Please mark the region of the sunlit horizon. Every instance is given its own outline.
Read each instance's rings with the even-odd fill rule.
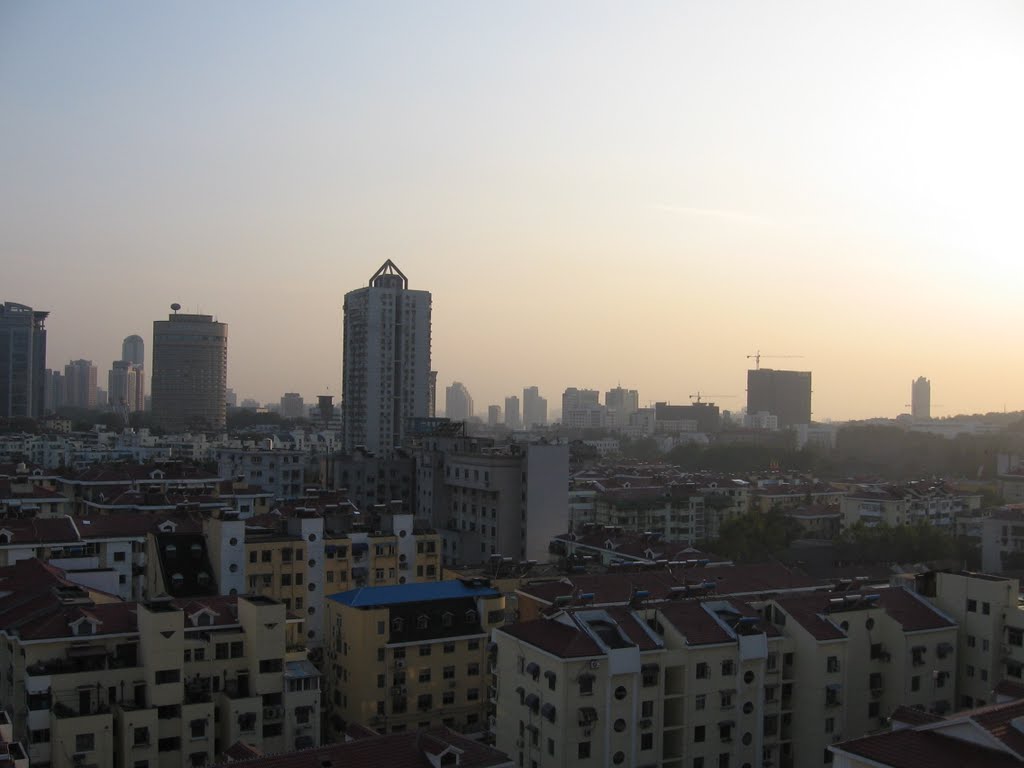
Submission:
[[[341,395],[341,301],[390,257],[416,287],[433,293],[433,361],[442,411],[445,386],[458,379],[473,393],[477,414],[534,384],[557,411],[565,387],[638,389],[641,402],[687,403],[699,390],[729,411],[744,407],[748,355],[763,352],[762,366],[812,371],[816,420],[890,417],[906,412],[913,378],[930,378],[935,417],[1024,409],[1024,363],[1013,353],[1024,238],[1018,210],[1024,167],[1024,102],[1016,96],[1024,71],[1024,6],[1014,2],[836,5],[794,1],[767,5],[750,2],[605,4],[306,4],[301,12],[268,2],[178,3],[174,5],[9,3],[0,8],[0,108],[6,140],[0,146],[0,298],[49,311],[47,366],[60,371],[70,359],[93,359],[102,385],[126,335],[141,334],[151,360],[152,322],[165,318],[173,301],[229,323],[228,384],[239,397],[274,403],[286,392]]]

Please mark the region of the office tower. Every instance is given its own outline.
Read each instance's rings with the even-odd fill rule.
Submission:
[[[790,371],[767,369],[748,370],[747,393],[747,414],[756,414],[764,412],[777,416],[779,428],[784,429],[795,425],[811,423],[811,372]]]
[[[97,370],[92,361],[82,359],[69,362],[65,367],[64,373],[66,397],[66,405],[79,408],[93,409],[97,408]]]
[[[911,411],[913,419],[922,420],[930,420],[930,404],[931,398],[930,381],[922,376],[912,382],[912,388]]]
[[[562,406],[563,414],[569,410],[599,406],[599,394],[598,390],[579,389],[572,387],[565,390],[562,397]]]
[[[524,424],[528,427],[543,426],[547,424],[547,400],[540,396],[538,386],[524,387],[522,403]]]
[[[446,388],[446,417],[452,420],[459,421],[465,421],[472,417],[474,412],[473,405],[473,400],[467,388],[460,382],[456,381],[450,386]]]
[[[229,387],[226,391],[226,404],[228,408],[232,408],[237,407],[238,403],[237,393],[233,389]]]
[[[122,347],[122,354],[121,359],[143,367],[145,363],[144,354],[144,341],[142,337],[138,335],[130,335],[123,340]]]
[[[0,417],[15,417],[38,418],[43,415],[46,383],[45,371],[46,343],[45,320],[49,313],[11,302],[0,303]]]
[[[280,400],[280,408],[279,413],[282,418],[287,419],[298,419],[306,417],[305,405],[302,396],[298,393],[285,393]]]
[[[178,314],[179,305],[174,304],[167,321],[154,321],[153,336],[152,410],[155,421],[168,430],[179,431],[190,429],[210,430],[223,429],[226,423],[227,357],[228,325],[215,321],[211,315]]]
[[[409,418],[430,416],[432,375],[431,368],[431,294],[427,291],[409,290],[409,280],[389,259],[372,276],[367,287],[347,292],[344,301],[342,405],[345,449],[350,451],[361,445],[372,452],[389,452],[403,444]]]
[[[522,425],[520,418],[520,402],[518,397],[513,395],[505,398],[505,425],[511,429],[520,429]]]
[[[502,419],[502,410],[500,405],[488,405],[488,426],[494,427],[501,423]]]
[[[112,409],[129,413],[138,411],[142,409],[143,403],[139,401],[138,379],[141,374],[141,368],[127,360],[121,360],[113,362],[108,375],[108,391],[109,403]]]
[[[637,390],[630,390],[617,387],[605,393],[605,404],[609,414],[609,418],[613,426],[627,426],[631,415],[639,411],[639,398]]]
[[[145,346],[142,337],[138,335],[130,335],[123,340],[121,360],[130,362],[134,366],[135,392],[130,399],[132,403],[130,411],[143,411],[145,407],[146,394],[145,379]],[[111,393],[111,406],[117,406],[116,401]]]

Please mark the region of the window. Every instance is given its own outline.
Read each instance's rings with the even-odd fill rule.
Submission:
[[[443,669],[443,679],[447,680],[451,680],[455,678],[455,666],[445,666]]]
[[[721,672],[722,676],[732,676],[735,672],[734,666],[734,662],[730,659],[726,659],[721,662]]]
[[[267,549],[261,551],[261,562],[268,563],[272,561],[272,550]]]
[[[470,663],[467,667],[467,676],[477,676],[480,674],[479,663]],[[550,688],[554,691],[554,677],[553,675],[549,678],[550,684]]]
[[[972,648],[976,647],[976,640],[975,636],[971,635],[967,635],[966,641],[967,647]]]
[[[971,665],[966,665],[966,676],[972,679],[975,675],[975,668]]]
[[[732,723],[719,723],[719,740],[724,743],[732,742]]]
[[[835,729],[835,718],[831,717],[825,719],[825,733],[830,734],[834,733]]]
[[[442,695],[442,705],[450,705],[454,704],[454,691],[445,691]]]
[[[192,739],[200,739],[205,738],[206,734],[207,720],[199,718],[201,719],[195,719],[190,721],[190,735]]]
[[[920,680],[921,680],[920,676],[911,676],[911,690],[915,692],[920,690]]]
[[[832,674],[838,673],[840,670],[839,660],[837,656],[829,656],[827,659],[827,673]]]
[[[641,710],[641,717],[646,718],[652,718],[654,714],[654,701],[652,700],[642,701]]]
[[[650,750],[653,748],[653,733],[646,732],[641,735],[640,749],[643,751]]]
[[[276,659],[264,659],[259,661],[259,671],[261,674],[274,673],[279,673],[283,670],[282,660],[278,658]]]
[[[589,674],[584,674],[579,677],[579,691],[580,695],[593,695],[593,688],[594,676]]]
[[[158,670],[155,674],[155,684],[163,684],[178,683],[180,680],[180,670],[176,669],[171,669],[167,670]]]
[[[694,727],[694,742],[705,742],[705,725],[700,725]]]
[[[431,646],[427,645],[420,645],[419,648],[419,656],[423,657],[431,655]]]
[[[455,652],[456,648],[455,643],[448,642],[443,644],[443,653],[447,654],[451,654]]]
[[[722,709],[731,708],[733,705],[733,691],[720,691],[720,704]]]
[[[148,727],[135,727],[133,735],[133,745],[136,746],[149,745],[149,731]]]
[[[172,752],[180,750],[180,739],[177,737],[169,737],[167,738],[162,738],[158,740],[158,752]]]
[[[967,612],[977,612],[977,601],[973,599],[968,599],[966,602],[966,608]]]
[[[868,704],[868,718],[878,718],[880,709],[879,702],[873,701]]]
[[[709,678],[709,667],[707,663],[701,662],[696,665],[695,670],[695,675],[697,679],[705,679]]]
[[[586,759],[590,758],[591,754],[591,743],[588,741],[584,742],[578,742],[578,759]]]
[[[95,750],[95,736],[91,733],[87,733],[85,734],[78,734],[75,738],[75,752],[87,752]]]
[[[281,575],[280,582],[281,586],[291,586],[292,580],[291,574],[286,573]]]
[[[702,710],[706,709],[706,698],[707,698],[705,694],[698,694],[695,698],[695,710]]]
[[[226,643],[217,643],[215,646],[215,659],[220,660],[229,658],[229,645]]]
[[[1007,632],[1007,639],[1009,644],[1015,646],[1024,646],[1024,630],[1012,627],[1008,627]]]
[[[467,701],[479,701],[479,688],[471,688],[467,690]]]
[[[244,655],[244,645],[242,641],[235,641],[230,643],[230,654],[231,658],[242,658]]]
[[[989,602],[982,602],[982,611],[983,615],[990,615],[991,606]]]
[[[418,676],[418,681],[421,683],[426,683],[431,681],[431,668],[420,669]]]

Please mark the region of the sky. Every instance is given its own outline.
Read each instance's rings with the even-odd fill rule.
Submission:
[[[0,8],[0,298],[48,311],[48,366],[83,357],[96,361],[102,383],[124,336],[138,332],[150,344],[153,323],[175,302],[229,324],[229,384],[240,396],[275,402],[284,391],[340,394],[342,300],[390,257],[416,287],[433,293],[433,363],[440,385],[465,382],[479,412],[532,384],[557,408],[564,387],[639,389],[640,401],[684,403],[699,390],[732,411],[743,407],[749,354],[801,356],[761,360],[763,365],[813,371],[815,419],[890,416],[906,411],[913,377],[930,377],[935,415],[1024,409],[1024,360],[1018,351],[1024,269],[1024,5],[1019,2],[796,2],[397,2],[64,2],[8,0]]]

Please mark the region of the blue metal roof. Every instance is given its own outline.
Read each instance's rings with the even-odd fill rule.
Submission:
[[[472,587],[458,580],[418,583],[392,586],[366,587],[328,595],[328,599],[354,607],[374,607],[406,603],[453,599],[457,598],[498,596],[500,592],[490,587]]]

